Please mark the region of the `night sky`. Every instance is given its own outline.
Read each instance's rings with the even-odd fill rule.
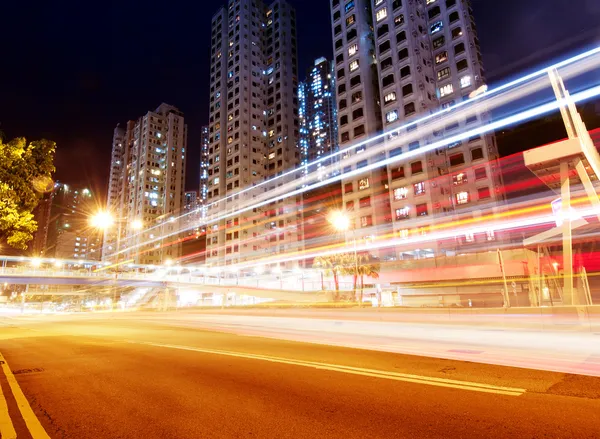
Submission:
[[[104,191],[107,184],[112,134],[115,125],[140,116],[164,102],[177,106],[184,112],[189,127],[187,183],[188,189],[197,189],[200,128],[208,119],[210,19],[225,0],[202,0],[194,2],[175,0],[168,2],[123,0],[107,2],[86,2],[66,0],[58,2],[4,1],[1,8],[3,38],[0,69],[0,128],[8,137],[23,136],[33,139],[45,137],[56,141],[59,147],[56,162],[58,179],[72,183],[81,182]],[[600,40],[600,0],[472,0],[488,80],[490,84],[570,53],[579,47],[587,47]],[[297,8],[300,78],[315,58],[322,56],[332,57],[329,0],[289,0]]]

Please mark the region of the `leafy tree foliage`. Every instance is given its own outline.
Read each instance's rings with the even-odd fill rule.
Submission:
[[[53,182],[51,176],[55,170],[53,162],[56,148],[56,143],[48,140],[41,140],[27,143],[25,138],[16,138],[5,144],[0,137],[0,240],[17,249],[27,249],[27,243],[33,238],[33,234],[37,229],[37,224],[33,216],[32,211],[37,205],[43,193],[52,190]]]

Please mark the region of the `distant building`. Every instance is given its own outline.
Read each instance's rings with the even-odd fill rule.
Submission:
[[[36,208],[33,211],[34,218],[37,223],[38,227],[30,244],[31,254],[34,256],[43,256],[46,249],[49,229],[52,203],[52,199],[53,192],[44,193]]]
[[[117,258],[131,260],[138,264],[158,265],[181,256],[181,244],[176,236],[180,228],[180,217],[184,207],[184,190],[187,137],[187,128],[182,112],[173,106],[163,103],[155,111],[150,111],[135,121],[128,121],[125,133],[117,129],[113,138],[113,153],[111,167],[111,178],[109,184],[109,209],[115,218],[114,231],[104,248],[103,260],[113,261]],[[121,234],[120,239],[116,239],[119,230]]]
[[[203,126],[201,130],[200,168],[200,180],[198,198],[202,212],[202,217],[206,217],[207,207],[206,207],[208,200],[208,185],[209,177],[208,173],[209,163],[209,155],[210,141],[209,126]]]
[[[306,80],[299,85],[300,148],[302,156],[302,165],[308,184],[323,180],[339,174],[339,156],[327,157],[338,151],[338,126],[336,106],[336,87],[335,74],[332,63],[324,58],[318,58],[308,70]],[[328,221],[329,211],[340,209],[342,205],[341,183],[337,181],[303,193],[304,245],[305,249],[319,248],[343,241],[343,237],[332,229]]]
[[[51,203],[46,245],[43,253],[44,257],[70,260],[97,261],[101,259],[101,247],[102,241],[101,232],[90,227],[89,223],[90,213],[94,211],[97,201],[93,193],[86,187],[56,182],[50,198]]]

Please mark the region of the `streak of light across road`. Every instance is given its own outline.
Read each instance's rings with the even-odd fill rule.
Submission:
[[[486,113],[530,96],[537,99],[534,94],[550,87],[545,75],[552,69],[561,69],[560,74],[566,78],[574,78],[600,66],[600,47],[579,55],[490,90],[470,100],[465,101],[400,127],[390,130],[309,164],[308,167],[353,149],[361,148],[418,125],[418,127],[400,138],[391,139],[384,144],[371,147],[359,156],[353,155],[346,163],[351,164],[357,160],[380,155],[386,150],[429,136],[431,132],[459,119],[463,119],[471,115]],[[467,131],[452,135],[399,155],[375,161],[366,166],[320,181],[315,176],[316,172],[311,172],[300,188],[298,182],[286,183],[257,197],[248,203],[241,202],[235,211],[211,216],[202,220],[201,224],[180,228],[168,234],[163,234],[135,245],[125,246],[119,253],[127,252],[177,235],[192,228],[220,222],[251,210],[262,207],[282,198],[293,197],[344,179],[353,177],[383,166],[403,162],[423,154],[478,135],[487,134],[552,112],[567,104],[549,97],[546,102],[528,102],[528,108],[512,109],[496,120],[488,122]],[[573,94],[569,100],[574,103],[581,103],[600,95],[600,85],[588,85],[588,88]],[[238,195],[275,182],[283,177],[292,175],[298,170],[293,170],[275,178],[262,182],[231,195]],[[530,221],[532,225],[547,222],[549,218],[539,218]],[[224,198],[209,205],[216,208],[219,203],[229,198]]]

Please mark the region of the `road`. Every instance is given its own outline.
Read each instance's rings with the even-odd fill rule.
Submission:
[[[195,326],[176,316],[98,315],[16,318],[0,318],[0,361],[4,361],[1,374],[0,429],[3,439],[11,437],[11,426],[19,438],[91,438],[345,438],[598,438],[600,405],[600,378],[469,362],[307,343],[250,335],[244,330],[228,330],[205,323]]]

